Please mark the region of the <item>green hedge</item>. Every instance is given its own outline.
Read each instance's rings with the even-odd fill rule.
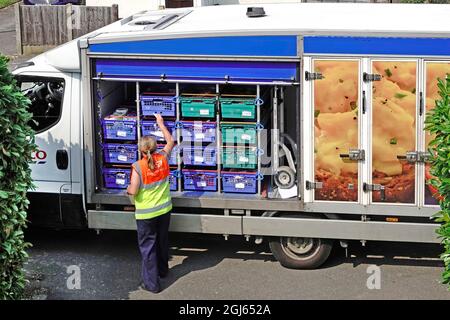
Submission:
[[[443,274],[443,283],[450,285],[450,77],[448,74],[445,80],[439,79],[438,84],[440,99],[435,101],[435,107],[427,114],[426,125],[425,129],[434,134],[434,138],[430,143],[429,151],[432,155],[431,172],[435,178],[429,181],[430,184],[437,188],[440,196],[440,205],[441,209],[436,216],[436,221],[441,222],[441,226],[437,231],[442,240],[445,252],[441,254],[441,259],[443,260],[445,267]]]
[[[28,124],[32,116],[27,110],[30,101],[22,94],[13,77],[7,68],[8,59],[0,54],[0,299],[17,299],[21,298],[25,284],[23,265],[28,256],[25,249],[31,245],[24,241],[24,235],[23,231],[26,226],[26,212],[29,203],[26,197],[27,190],[33,188],[30,166],[32,154],[36,147],[34,143],[34,132]]]

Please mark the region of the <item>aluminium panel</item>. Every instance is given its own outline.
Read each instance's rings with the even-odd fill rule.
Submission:
[[[212,192],[208,194],[205,192],[172,192],[172,200],[174,207],[187,207],[200,208],[223,209],[240,209],[264,211],[272,210],[277,211],[290,211],[297,212],[302,211],[303,203],[295,199],[261,199],[258,195],[226,194],[219,194]],[[114,191],[100,193],[96,193],[92,195],[92,203],[119,205],[127,206],[131,205],[129,198],[125,194]]]
[[[219,234],[239,235],[242,234],[242,225],[240,216],[199,215],[195,214],[172,213],[171,216],[170,232],[187,232],[196,233]],[[88,215],[88,227],[92,229],[134,230],[136,230],[136,221],[133,212],[119,211],[105,211],[89,210]]]
[[[338,36],[306,36],[304,39],[304,50],[305,54],[338,54],[371,55],[399,55],[422,56],[450,56],[450,38],[414,38],[392,37],[360,37]]]
[[[146,40],[121,41],[106,43],[94,43],[89,46],[90,53],[138,54],[201,55],[230,56],[270,56],[293,57],[297,56],[297,40],[296,36],[288,35],[261,35],[257,36],[236,36],[214,37],[200,37]]]
[[[433,243],[440,243],[435,231],[439,226],[438,224],[404,223],[399,222],[397,223],[362,221],[318,219],[281,218],[279,217],[249,217],[245,216],[243,219],[243,234],[250,235],[304,237],[355,240],[391,241],[408,242]]]

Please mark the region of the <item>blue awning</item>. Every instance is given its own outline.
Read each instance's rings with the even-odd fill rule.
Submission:
[[[164,60],[142,60],[120,59],[97,59],[95,62],[96,77],[107,78],[155,79],[180,80],[236,81],[269,82],[287,81],[291,82],[296,80],[297,66],[296,62],[259,62],[247,61],[243,62],[231,61],[208,61]]]

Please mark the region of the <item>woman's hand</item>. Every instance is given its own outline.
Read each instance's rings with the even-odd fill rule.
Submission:
[[[155,113],[154,115],[156,119],[156,121],[160,129],[163,134],[166,144],[163,149],[166,154],[170,155],[171,152],[174,145],[174,140],[172,136],[172,133],[169,132],[164,123],[163,117],[159,114]]]
[[[156,119],[156,121],[158,125],[159,126],[164,125],[164,120],[162,116],[160,115],[162,114],[155,113],[154,115]]]

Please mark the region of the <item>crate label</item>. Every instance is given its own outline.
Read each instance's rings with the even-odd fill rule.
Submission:
[[[204,160],[205,159],[201,156],[194,156],[194,162],[203,162]]]
[[[119,131],[121,130],[117,131],[117,136],[120,137],[126,137],[127,136],[127,132],[125,131]]]
[[[201,109],[199,110],[200,114],[201,115],[209,115],[209,109]]]
[[[160,131],[152,131],[151,134],[158,137],[163,137],[163,133]]]
[[[242,116],[245,117],[251,117],[252,116],[252,112],[250,111],[242,111]]]
[[[126,182],[125,179],[117,178],[116,180],[116,184],[119,185],[125,185]]]
[[[206,181],[199,181],[198,183],[197,181],[197,186],[200,187],[206,187],[207,185]]]
[[[240,156],[239,158],[239,162],[249,162],[249,158],[244,156]]]
[[[251,136],[248,134],[242,134],[241,137],[242,140],[251,140]]]
[[[235,186],[236,189],[244,189],[245,188],[245,184],[243,183],[236,183]]]
[[[128,161],[128,157],[125,155],[118,155],[117,159],[120,161],[124,161],[124,162]]]
[[[198,139],[204,139],[205,138],[205,134],[203,133],[195,133],[195,138]]]

